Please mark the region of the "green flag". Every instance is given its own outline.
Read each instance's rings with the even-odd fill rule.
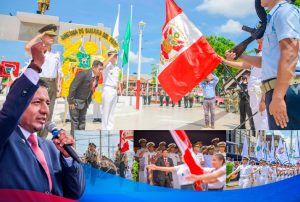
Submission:
[[[127,64],[128,64],[129,54],[129,49],[131,37],[131,25],[130,20],[127,25],[126,32],[124,38],[124,40],[122,46],[123,51],[124,49],[123,58],[122,67]]]

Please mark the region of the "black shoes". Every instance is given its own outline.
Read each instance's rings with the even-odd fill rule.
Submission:
[[[93,119],[93,123],[97,123],[97,122],[101,123],[102,121],[100,118],[98,119]]]

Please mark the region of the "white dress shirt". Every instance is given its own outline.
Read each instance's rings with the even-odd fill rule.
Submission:
[[[201,162],[205,162],[204,156],[203,153],[197,152],[199,153],[195,154],[196,156],[196,160],[198,165],[201,165]]]
[[[212,159],[213,155],[204,155],[204,159],[205,161],[204,167],[212,167]]]
[[[43,65],[42,66],[42,71],[40,74],[41,77],[44,78],[49,78],[54,79],[58,77],[62,77],[62,70],[60,60],[60,56],[59,52],[54,53],[52,52],[47,51],[45,54],[45,61]]]
[[[218,169],[212,168],[203,168],[205,174],[214,173],[219,171],[223,171],[225,173],[222,176],[218,177],[216,182],[214,183],[209,183],[208,186],[209,189],[220,189],[224,187],[226,183],[226,165],[223,165],[222,167]]]
[[[27,68],[24,73],[25,76],[35,85],[37,85],[40,78],[39,74],[34,70],[30,68]]]
[[[260,172],[261,177],[268,178],[266,177],[270,176],[270,173],[272,173],[272,169],[268,166],[262,166],[260,167],[258,172]]]
[[[187,180],[186,177],[191,174],[191,173],[188,166],[185,164],[181,164],[183,165],[179,165],[174,167],[176,171],[178,178],[178,184],[182,186],[185,185],[195,184],[194,183],[194,181]]]
[[[250,165],[241,165],[235,170],[240,172],[240,177],[243,178],[249,178],[253,171],[253,167]]]
[[[111,63],[109,63],[104,71],[104,75],[103,73],[104,79],[104,86],[117,87],[118,85],[120,69],[118,66],[114,65]]]
[[[170,153],[169,156],[169,158],[171,158],[173,162],[173,165],[176,166],[180,163],[180,158],[178,154],[174,153]]]

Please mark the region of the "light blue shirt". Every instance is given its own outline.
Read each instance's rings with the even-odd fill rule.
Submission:
[[[202,82],[201,81],[200,86],[203,90],[203,94],[204,98],[214,98],[216,96],[215,89],[217,84],[219,80],[219,78],[214,75],[213,76],[213,80],[212,80],[208,82]]]
[[[300,40],[300,10],[295,6],[290,4],[285,1],[282,1],[273,8],[268,15],[268,22],[264,37],[263,43],[262,60],[262,79],[265,80],[277,78],[278,66],[280,58],[280,49],[279,42],[284,39],[291,38]],[[300,76],[300,48],[298,54],[298,62],[296,66],[296,74]]]

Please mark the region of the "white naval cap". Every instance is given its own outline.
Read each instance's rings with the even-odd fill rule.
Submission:
[[[148,147],[151,146],[155,146],[155,143],[153,142],[149,142],[145,145]]]

